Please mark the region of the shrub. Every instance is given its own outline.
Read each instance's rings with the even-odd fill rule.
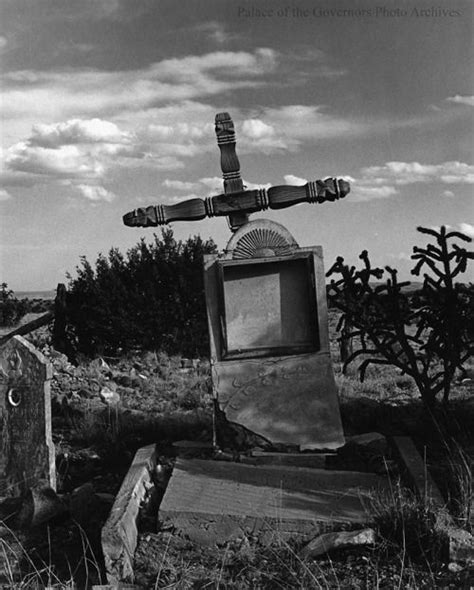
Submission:
[[[203,285],[203,254],[217,252],[216,246],[212,240],[204,241],[198,236],[190,237],[186,242],[174,240],[172,230],[162,230],[161,238],[155,234],[153,243],[146,243],[144,238],[124,255],[115,248],[111,249],[107,257],[101,254],[97,258],[94,269],[85,257],[81,257],[81,266],[76,268],[77,275],[74,279],[68,274],[67,313],[69,333],[78,351],[87,355],[106,354],[112,355],[129,350],[163,350],[171,354],[181,353],[189,356],[204,355],[208,350],[208,337]]]
[[[27,305],[25,300],[19,300],[14,296],[14,292],[8,288],[7,283],[2,283],[0,287],[0,326],[8,327],[16,324],[27,312]]]
[[[342,325],[351,327],[352,332],[344,334],[345,338],[359,336],[362,346],[345,360],[345,366],[361,355],[365,357],[359,368],[362,381],[369,364],[393,365],[414,379],[423,400],[428,406],[432,406],[438,394],[442,392],[444,402],[448,401],[451,385],[456,369],[463,370],[463,365],[474,352],[472,327],[474,291],[473,287],[455,283],[454,279],[466,270],[468,261],[474,257],[473,253],[449,241],[456,239],[470,243],[470,238],[459,232],[448,232],[444,226],[438,231],[421,227],[417,230],[435,238],[436,245],[430,244],[425,248],[414,247],[412,258],[417,262],[411,274],[418,275],[422,267],[426,266],[430,272],[424,275],[423,289],[418,294],[418,304],[416,308],[411,307],[409,297],[403,290],[410,282],[398,283],[397,270],[390,268],[372,268],[367,252],[363,251],[360,257],[365,266],[359,270],[344,264],[344,259],[340,257],[326,275],[339,274],[342,278],[331,281],[328,294],[331,304],[343,312],[341,318]],[[389,276],[385,284],[379,285],[372,283],[373,279],[381,280],[386,270]]]

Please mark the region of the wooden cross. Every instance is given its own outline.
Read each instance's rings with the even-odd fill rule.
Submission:
[[[195,198],[172,205],[155,205],[136,209],[123,215],[123,224],[133,227],[149,227],[163,225],[173,221],[192,220],[201,220],[207,217],[228,216],[230,229],[234,232],[241,226],[247,223],[249,214],[268,209],[283,209],[303,202],[312,203],[322,203],[328,201],[335,201],[346,196],[350,191],[349,183],[343,179],[329,178],[309,182],[302,186],[275,186],[268,189],[245,190],[240,173],[240,165],[235,148],[236,143],[234,125],[228,113],[218,113],[215,119],[217,143],[221,153],[221,166],[224,184],[224,194],[201,199]]]

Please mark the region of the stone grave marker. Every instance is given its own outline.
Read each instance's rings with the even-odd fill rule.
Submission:
[[[322,247],[299,248],[294,240],[281,225],[265,220],[254,220],[241,227],[231,239],[224,255],[209,255],[205,257],[205,286],[210,335],[213,376],[219,406],[229,421],[239,424],[271,442],[298,446],[302,449],[335,448],[344,445],[344,440],[329,349],[328,327]]]
[[[268,220],[248,221],[248,214],[268,209],[281,209],[304,202],[319,203],[338,200],[350,192],[349,184],[344,180],[331,178],[309,182],[303,186],[277,186],[267,189],[245,190],[235,149],[235,133],[232,120],[226,112],[216,115],[216,130],[224,182],[224,194],[204,199],[198,198],[172,205],[159,205],[136,209],[124,215],[124,223],[129,226],[155,226],[178,220],[196,220],[214,216],[228,216],[232,236],[223,255],[212,255],[205,258],[205,287],[211,346],[212,375],[218,411],[224,412],[227,421],[235,422],[270,442],[296,446],[302,449],[327,449],[342,446],[344,441],[329,350],[327,310],[322,250],[320,246],[301,249],[286,228]]]
[[[15,336],[0,348],[0,496],[6,497],[23,495],[30,488],[40,483],[56,488],[55,460],[54,445],[52,441],[51,417],[50,382],[52,375],[51,365],[41,353],[30,343],[20,336]]]

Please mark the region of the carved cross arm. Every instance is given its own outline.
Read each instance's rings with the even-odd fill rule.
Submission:
[[[311,181],[302,186],[290,186],[286,185],[276,186],[266,189],[249,190],[218,195],[204,199],[195,198],[172,205],[156,205],[136,209],[127,213],[123,217],[123,221],[126,226],[137,227],[148,227],[162,225],[175,221],[192,220],[201,220],[206,217],[227,216],[237,212],[252,213],[269,209],[283,209],[303,202],[312,203],[321,203],[335,201],[344,197],[350,192],[350,186],[348,182],[342,179],[328,178],[324,180]]]

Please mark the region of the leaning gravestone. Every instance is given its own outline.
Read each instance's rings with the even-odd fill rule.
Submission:
[[[0,347],[0,496],[20,496],[37,484],[44,484],[56,489],[54,445],[52,441],[51,417],[50,382],[52,375],[51,365],[41,353],[30,343],[20,336],[16,336]]]
[[[214,382],[219,406],[228,421],[239,424],[273,444],[296,445],[301,449],[336,448],[344,445],[344,440],[329,349],[328,327],[322,247],[300,248],[284,226],[267,220],[254,220],[241,227],[231,238],[223,255],[205,255],[205,284]]]

